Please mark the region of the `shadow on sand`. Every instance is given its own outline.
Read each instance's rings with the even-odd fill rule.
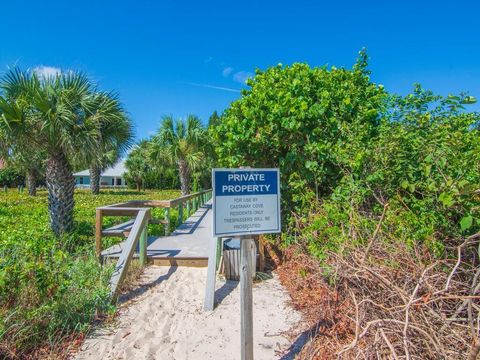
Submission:
[[[279,360],[294,360],[295,358],[301,351],[308,342],[317,335],[318,335],[320,327],[324,327],[329,325],[327,321],[321,320],[320,321],[308,329],[299,334],[295,341],[293,343],[287,350],[287,351]]]
[[[237,287],[239,283],[239,281],[227,280],[220,288],[215,291],[214,300],[215,307],[219,304]]]
[[[150,288],[155,286],[159,284],[164,281],[168,280],[171,276],[178,268],[175,266],[171,266],[166,274],[160,276],[152,282],[145,284],[143,284],[135,289],[125,294],[120,295],[118,302],[119,305],[132,300],[140,296],[150,289]]]

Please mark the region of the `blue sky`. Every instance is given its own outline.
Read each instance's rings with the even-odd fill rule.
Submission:
[[[3,3],[0,25],[0,73],[15,64],[23,68],[48,67],[86,71],[105,90],[117,90],[136,124],[137,138],[146,137],[158,128],[161,117],[166,114],[183,117],[190,113],[198,114],[205,122],[214,110],[221,111],[237,98],[245,78],[257,68],[263,69],[278,63],[308,62],[311,66],[328,65],[351,67],[361,47],[367,47],[374,81],[383,84],[390,91],[405,95],[416,81],[440,94],[456,93],[465,90],[480,98],[480,4],[473,1],[279,1],[138,1],[11,1]],[[477,104],[472,109],[480,109]]]

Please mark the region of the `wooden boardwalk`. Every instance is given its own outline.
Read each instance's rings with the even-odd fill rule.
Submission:
[[[196,267],[206,267],[208,264],[208,252],[212,237],[212,209],[211,200],[203,205],[169,236],[149,236],[147,246],[147,259],[155,265],[185,266]],[[118,258],[125,246],[125,241],[120,243],[102,251],[102,256],[110,258]],[[135,253],[135,258],[139,255]]]

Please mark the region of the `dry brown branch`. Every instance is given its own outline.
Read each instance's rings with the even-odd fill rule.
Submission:
[[[382,224],[385,217],[386,211],[389,205],[388,201],[387,203],[384,204],[383,210],[379,221],[371,238],[363,256],[362,262],[364,262],[368,256],[368,255],[373,244],[377,236]]]
[[[305,313],[310,325],[319,324],[315,335],[297,359],[431,359],[474,359],[480,354],[480,269],[477,265],[480,232],[465,239],[445,239],[446,250],[444,259],[434,258],[429,250],[418,244],[408,247],[401,241],[396,241],[385,228],[387,204],[383,203],[385,209],[376,221],[374,232],[370,236],[362,229],[345,230],[346,235],[355,233],[359,240],[363,236],[370,239],[366,248],[360,248],[346,243],[334,253],[329,254],[327,262],[328,271],[324,272],[317,260],[296,249],[289,252],[284,265],[289,269],[280,277],[290,291],[294,305]],[[299,235],[299,243],[305,249],[307,244]],[[351,216],[351,224],[357,220]],[[298,226],[305,226],[298,222]]]
[[[380,333],[382,337],[385,341],[390,350],[392,357],[396,360],[398,360],[398,355],[397,355],[395,350],[393,346],[385,334],[384,330],[381,327],[380,332]]]
[[[476,360],[480,351],[480,343],[477,339],[472,345],[467,359],[470,360]]]
[[[362,262],[364,254],[360,249],[355,249],[346,256],[333,255],[337,273],[348,285],[347,289],[355,295],[356,313],[360,314],[353,319],[355,328],[363,329],[356,335],[354,340],[339,351],[338,355],[344,357],[347,352],[351,358],[363,357],[374,358],[379,354],[387,354],[386,358],[441,358],[450,359],[467,358],[467,354],[476,352],[477,330],[472,331],[472,326],[476,325],[478,314],[480,296],[475,295],[478,288],[478,270],[463,260],[463,252],[474,239],[470,238],[457,248],[457,259],[453,264],[450,260],[432,262],[428,267],[421,269],[421,263],[405,256],[399,256],[401,251],[389,255],[380,244],[373,244],[371,248],[371,260],[368,265]],[[386,259],[394,260],[399,264],[396,272],[384,265]],[[461,307],[463,302],[467,302],[467,309]],[[451,264],[449,272],[443,270]],[[471,346],[466,341],[469,337]],[[362,319],[358,325],[358,318]]]

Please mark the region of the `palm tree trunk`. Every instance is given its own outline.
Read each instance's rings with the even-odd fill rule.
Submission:
[[[92,165],[90,168],[90,185],[92,194],[99,194],[100,190],[100,186],[101,170],[99,166],[97,165]]]
[[[185,160],[180,160],[179,162],[178,160],[179,172],[180,179],[181,185],[181,192],[182,196],[188,195],[190,192],[190,188],[189,169],[187,164]]]
[[[36,170],[34,169],[29,169],[27,170],[26,179],[26,185],[30,196],[36,196],[37,179],[36,174]]]
[[[75,181],[71,171],[70,166],[64,154],[60,152],[50,154],[47,160],[46,173],[46,180],[48,191],[48,206],[52,231],[58,236],[73,230],[74,189],[75,185]]]

